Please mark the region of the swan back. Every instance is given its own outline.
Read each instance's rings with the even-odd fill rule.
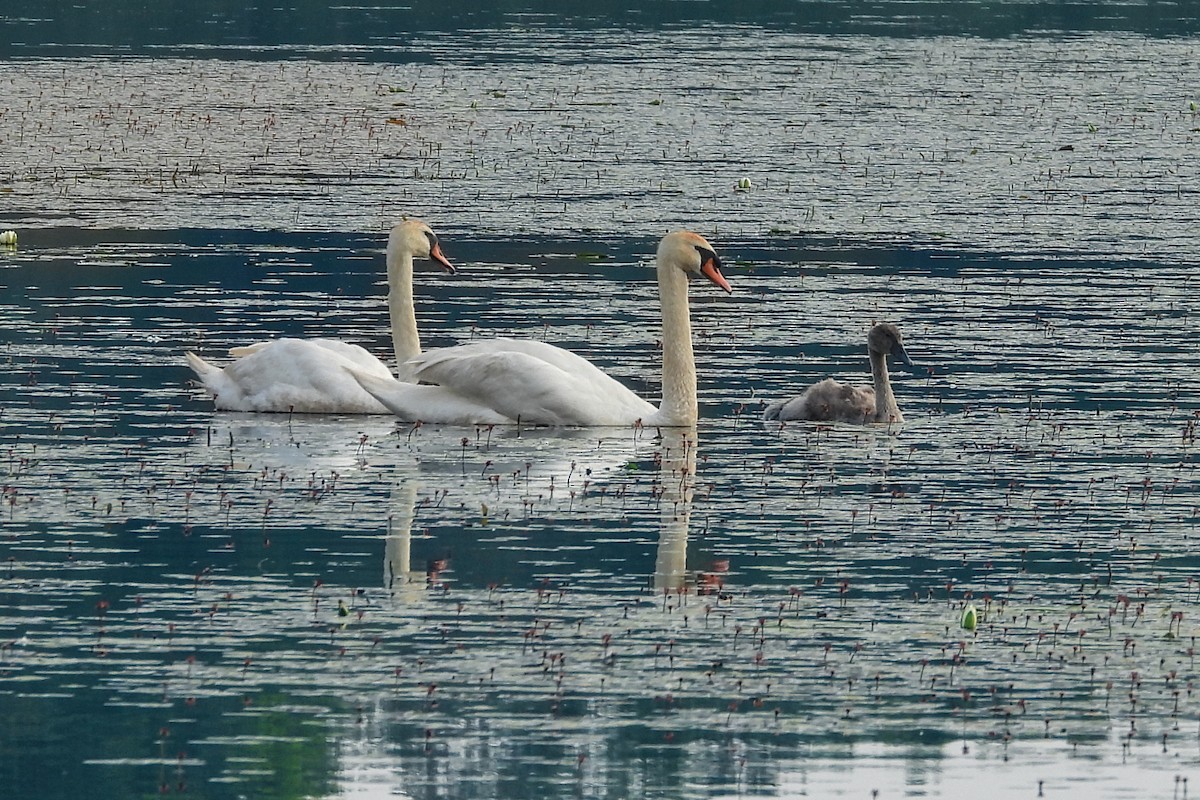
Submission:
[[[510,419],[545,425],[618,425],[646,417],[656,409],[630,391],[620,382],[575,353],[541,341],[497,338],[436,350],[411,361],[416,379],[453,388],[457,393],[473,402],[488,406]]]
[[[798,396],[786,401],[782,401],[769,405],[764,412],[764,419],[781,421],[800,420],[832,422],[837,421],[861,424],[873,421],[876,408],[876,393],[871,387],[857,386],[828,378],[811,386]]]

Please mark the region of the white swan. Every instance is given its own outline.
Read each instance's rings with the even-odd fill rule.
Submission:
[[[900,332],[895,324],[881,323],[873,326],[868,333],[868,349],[874,387],[854,386],[831,379],[826,379],[815,384],[794,398],[769,405],[764,411],[764,419],[784,421],[794,420],[835,421],[855,423],[890,422],[902,422],[903,418],[891,387],[886,362],[890,354],[911,367],[913,363],[904,348]]]
[[[697,419],[696,377],[687,294],[689,277],[701,275],[727,292],[733,291],[720,271],[720,262],[711,245],[699,234],[678,230],[662,238],[657,253],[657,274],[663,322],[662,402],[657,408],[580,356],[544,342],[500,338],[436,350],[410,360],[415,379],[432,385],[409,384],[350,369],[364,388],[400,418],[411,421],[454,424],[496,424],[513,423],[559,426],[620,426],[638,423],[657,427],[694,425]]]
[[[388,366],[361,347],[332,339],[306,339],[284,338],[230,349],[237,360],[222,368],[188,351],[185,358],[220,410],[262,412],[385,414],[389,411],[359,386],[346,369],[382,378],[393,378]],[[442,252],[437,237],[427,223],[411,219],[393,226],[388,240],[386,260],[389,287],[388,302],[394,351],[404,379],[410,378],[402,365],[421,352],[413,301],[412,277],[414,257],[431,258],[453,275],[454,268]]]

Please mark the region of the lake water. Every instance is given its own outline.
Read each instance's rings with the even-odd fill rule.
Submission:
[[[0,250],[0,783],[13,798],[184,795],[218,798],[833,797],[1185,797],[1200,765],[1200,703],[1194,659],[1200,583],[1196,346],[1200,25],[1189,4],[931,3],[756,3],[729,14],[693,3],[595,4],[570,13],[514,1],[480,13],[468,4],[232,10],[207,2],[177,16],[125,2],[101,12],[55,3],[0,15],[0,229],[18,230],[18,246]],[[417,313],[426,347],[500,334],[543,338],[584,354],[651,398],[659,376],[657,294],[648,265],[662,232],[686,225],[716,245],[735,293],[691,288],[703,420],[695,431],[480,429],[398,424],[389,418],[222,414],[189,381],[185,349],[219,359],[228,347],[273,336],[334,336],[387,354],[382,253],[387,227],[406,214],[429,220],[460,273],[417,272]],[[892,374],[905,424],[867,427],[761,423],[762,406],[827,376],[866,381],[865,330],[879,318],[900,323],[917,367]],[[979,611],[975,631],[960,625],[966,603]]]

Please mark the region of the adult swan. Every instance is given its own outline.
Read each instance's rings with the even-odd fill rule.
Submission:
[[[657,273],[663,325],[662,403],[657,408],[578,355],[544,342],[499,338],[432,351],[409,361],[415,381],[433,385],[417,385],[379,377],[351,367],[355,379],[385,406],[403,420],[453,424],[494,424],[515,423],[557,426],[622,426],[636,424],[653,427],[693,426],[698,418],[697,386],[687,294],[689,277],[703,276],[727,292],[733,291],[720,270],[720,262],[711,245],[699,234],[679,230],[662,238],[657,251]]]
[[[346,369],[383,379],[393,379],[388,366],[361,347],[336,340],[286,338],[230,349],[237,360],[221,368],[188,351],[186,360],[220,410],[262,412],[385,414],[389,411],[359,386]],[[388,301],[394,352],[404,380],[410,377],[404,370],[405,363],[422,352],[414,312],[412,278],[414,257],[433,259],[452,275],[455,269],[441,251],[437,237],[427,223],[409,219],[393,227],[388,240],[386,259],[389,286]]]

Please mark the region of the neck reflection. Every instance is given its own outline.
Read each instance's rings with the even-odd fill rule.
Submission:
[[[697,431],[694,427],[664,428],[659,477],[659,501],[661,518],[660,537],[656,555],[654,586],[655,590],[678,590],[684,587],[686,580],[686,562],[690,519],[695,486],[698,442]]]

